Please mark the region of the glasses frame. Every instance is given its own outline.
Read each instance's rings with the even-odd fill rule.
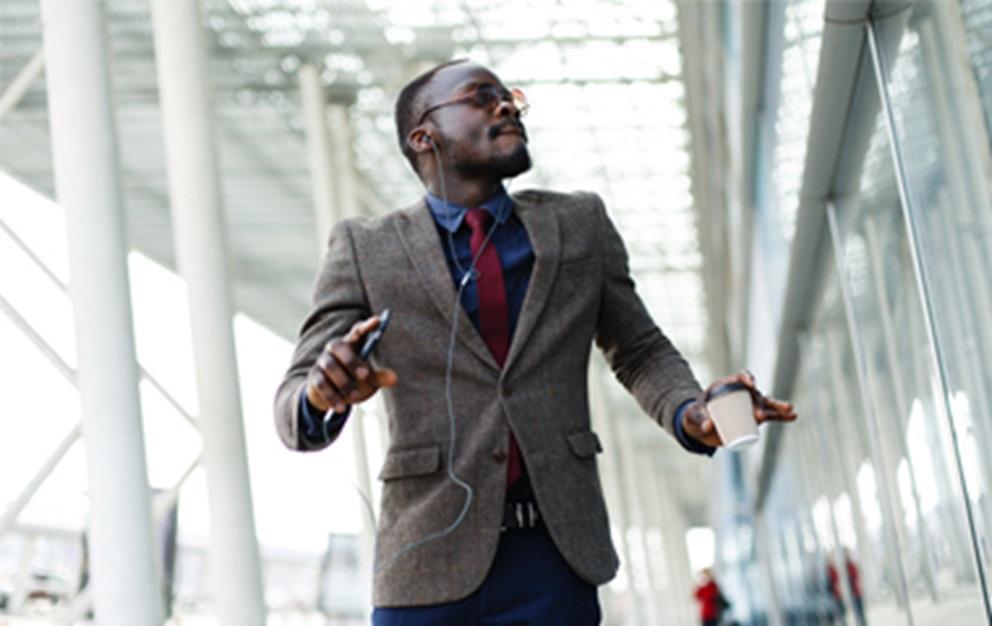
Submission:
[[[493,109],[506,100],[514,107],[517,117],[524,117],[529,107],[526,97],[520,88],[505,89],[491,83],[480,83],[470,93],[457,96],[428,107],[421,115],[417,125],[422,125],[428,115],[441,108],[458,104],[471,104],[478,108]],[[482,103],[479,96],[480,91],[485,88],[491,88],[498,94],[498,98],[491,103],[487,104]]]

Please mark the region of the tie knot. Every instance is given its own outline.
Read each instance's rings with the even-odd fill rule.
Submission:
[[[468,210],[465,217],[465,220],[473,232],[483,232],[489,223],[490,215],[483,207],[476,207]]]

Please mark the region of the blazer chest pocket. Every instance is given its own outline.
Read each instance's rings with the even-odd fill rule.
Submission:
[[[441,461],[441,451],[439,445],[430,445],[417,448],[392,451],[388,453],[378,476],[379,480],[386,481],[432,474],[439,469]]]
[[[590,458],[603,451],[602,446],[598,437],[595,432],[591,431],[582,431],[568,435],[567,438],[572,451],[578,458]]]

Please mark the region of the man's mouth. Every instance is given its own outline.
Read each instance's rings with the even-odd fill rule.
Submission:
[[[521,137],[526,141],[526,133],[521,125],[512,122],[508,122],[491,127],[488,132],[490,139],[494,139],[502,135],[516,135]]]

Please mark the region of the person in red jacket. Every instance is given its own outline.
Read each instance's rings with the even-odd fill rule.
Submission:
[[[866,622],[865,619],[863,599],[859,568],[851,556],[849,551],[845,550],[845,565],[847,572],[847,577],[851,593],[854,613],[858,626],[865,626]]]
[[[702,580],[696,589],[694,595],[700,606],[700,615],[702,626],[717,626],[720,622],[722,614],[729,604],[721,592],[710,569],[706,568],[701,571]]]
[[[827,582],[826,586],[830,602],[829,624],[833,624],[839,621],[843,621],[843,617],[845,612],[845,607],[840,585],[840,580],[838,570],[832,561],[828,559],[826,568]]]

